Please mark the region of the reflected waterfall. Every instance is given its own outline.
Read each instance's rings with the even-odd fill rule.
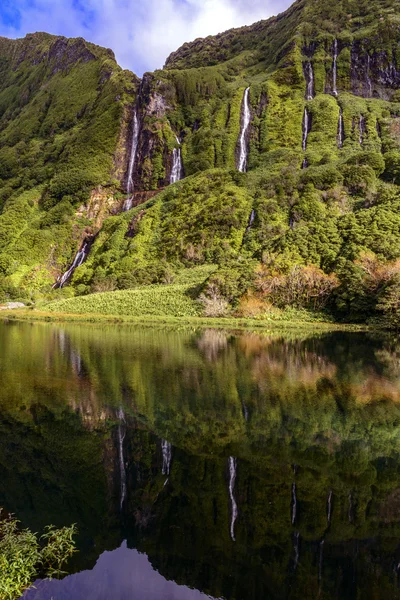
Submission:
[[[122,407],[117,411],[117,416],[119,421],[118,430],[119,459],[120,471],[120,509],[122,510],[123,506],[126,496],[127,487],[126,480],[126,471],[125,466],[123,445],[125,437],[125,415]]]
[[[237,471],[237,459],[234,457],[229,457],[229,493],[231,504],[231,514],[230,533],[232,541],[235,541],[235,524],[238,514],[238,510],[237,505],[234,494],[235,483],[236,479]]]
[[[172,444],[167,441],[163,439],[161,443],[162,453],[162,474],[165,475],[169,475],[170,473],[170,469],[172,457]]]

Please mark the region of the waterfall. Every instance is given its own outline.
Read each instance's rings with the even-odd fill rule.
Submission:
[[[306,151],[307,147],[308,136],[311,129],[311,119],[310,114],[307,108],[305,106],[302,127],[303,132],[302,139],[302,148],[304,152]],[[308,162],[306,158],[304,158],[303,162],[302,167],[305,168],[308,166]]]
[[[333,494],[332,489],[329,493],[327,503],[327,517],[328,527],[329,527],[331,523],[332,511],[332,500]]]
[[[125,437],[125,416],[124,412],[122,408],[120,408],[117,414],[119,421],[118,432],[119,454],[120,476],[120,509],[122,510],[123,506],[126,496],[126,472],[125,467],[123,445]]]
[[[134,185],[133,178],[133,174],[137,152],[139,138],[140,128],[137,108],[135,108],[133,116],[132,129],[132,141],[130,158],[128,172],[127,198],[124,204],[124,210],[126,211],[132,209],[132,194]]]
[[[344,140],[344,124],[343,111],[341,107],[340,109],[339,119],[338,128],[338,147],[340,150],[343,146]]]
[[[334,41],[334,46],[333,67],[333,93],[336,97],[338,95],[337,88],[337,68],[338,48],[338,42],[336,38]]]
[[[362,115],[360,115],[359,122],[359,141],[360,145],[363,145],[364,140],[365,128],[365,117]]]
[[[248,224],[246,228],[246,233],[250,230],[254,222],[255,217],[255,213],[254,209],[252,209],[250,215]]]
[[[294,568],[296,571],[299,562],[300,552],[300,534],[301,533],[297,532],[294,535]]]
[[[310,114],[306,106],[304,110],[303,123],[303,130],[302,147],[303,151],[306,151],[307,147],[308,136],[310,131]]]
[[[172,457],[172,445],[167,441],[163,439],[161,444],[162,450],[162,461],[163,459],[162,468],[162,474],[165,475],[169,475],[170,473],[170,469]]]
[[[242,403],[242,410],[243,416],[246,422],[248,421],[249,417],[249,413],[247,405],[243,402]]]
[[[296,483],[293,483],[292,488],[292,506],[291,521],[292,525],[294,525],[296,521],[297,511],[297,500],[296,487]]]
[[[76,255],[72,264],[69,268],[56,282],[52,287],[55,288],[62,288],[72,276],[76,268],[82,265],[86,259],[89,253],[90,249],[90,245],[88,241],[85,241]]]
[[[305,96],[306,100],[310,100],[314,99],[315,95],[314,90],[314,76],[313,67],[311,62],[306,62],[308,63],[305,63],[303,68],[306,81],[306,94]]]
[[[240,152],[239,156],[238,169],[241,172],[245,172],[247,169],[248,149],[247,146],[247,134],[249,129],[251,117],[250,105],[249,100],[249,96],[250,88],[248,87],[244,92],[242,113],[241,120],[241,129],[239,141],[239,148]]]
[[[178,181],[182,178],[182,163],[180,142],[177,136],[176,139],[179,148],[173,148],[172,161],[172,166],[170,178],[170,184],[174,183]]]
[[[234,533],[235,524],[238,514],[238,510],[236,502],[234,495],[234,491],[237,471],[237,459],[234,457],[229,457],[229,494],[231,503],[231,507],[232,515],[231,513],[230,533],[232,541],[235,541],[235,531]]]

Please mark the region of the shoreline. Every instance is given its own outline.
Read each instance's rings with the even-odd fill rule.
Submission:
[[[15,310],[0,310],[0,319],[18,321],[33,321],[55,323],[64,323],[69,322],[93,324],[98,324],[102,323],[124,325],[150,325],[155,326],[159,325],[180,326],[180,325],[227,329],[239,329],[272,330],[283,329],[287,330],[302,329],[324,331],[364,332],[377,330],[368,325],[348,324],[312,321],[296,321],[272,319],[267,321],[248,318],[200,317],[182,317],[147,315],[137,316],[127,316],[90,313],[83,314],[71,313],[59,313],[34,310]]]

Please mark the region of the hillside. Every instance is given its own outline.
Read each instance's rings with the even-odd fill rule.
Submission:
[[[331,7],[319,0],[300,0],[278,17],[184,45],[167,59],[165,69],[138,78],[119,69],[111,52],[84,42],[37,34],[18,41],[0,40],[2,79],[0,91],[0,241],[0,289],[4,299],[52,299],[179,281],[185,271],[201,265],[214,265],[213,271],[197,290],[203,309],[207,315],[236,314],[259,317],[286,307],[331,312],[339,320],[362,321],[383,316],[385,324],[396,326],[400,280],[400,2],[396,0],[363,1],[341,0]],[[60,279],[81,247],[72,270]],[[50,291],[57,278],[63,289]]]

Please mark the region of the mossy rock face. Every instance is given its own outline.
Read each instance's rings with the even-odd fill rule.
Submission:
[[[400,1],[379,0],[367,3],[350,0],[327,7],[321,0],[298,0],[279,17],[184,45],[167,59],[165,69],[145,74],[142,81],[117,66],[112,52],[81,40],[35,34],[20,40],[0,40],[0,300],[31,300],[173,282],[182,269],[207,264],[241,273],[245,263],[252,272],[257,261],[275,262],[277,271],[299,265],[313,265],[338,274],[346,261],[356,261],[363,252],[374,252],[383,263],[400,257],[397,221],[400,173],[400,71],[399,34],[396,18]],[[68,268],[85,237],[97,235],[87,260],[73,275],[68,289],[51,293],[51,284]],[[237,173],[245,89],[249,88],[250,123],[244,138],[248,152],[246,173]],[[182,157],[181,181],[170,186],[176,152]],[[136,154],[130,174],[128,168],[134,142],[133,112],[138,122]],[[131,211],[121,214],[129,185],[132,193]]]

